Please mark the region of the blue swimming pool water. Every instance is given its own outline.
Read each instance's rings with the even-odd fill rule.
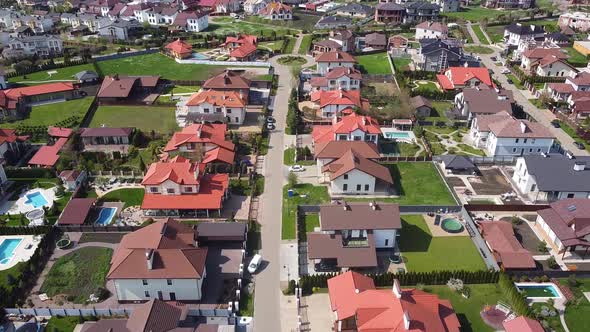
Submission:
[[[31,205],[35,208],[39,208],[44,206],[49,203],[48,202],[42,193],[37,191],[33,193],[29,194],[26,195],[27,199],[28,200],[24,202],[27,204]]]
[[[517,284],[516,287],[525,293],[526,297],[531,298],[543,297],[552,298],[556,298],[561,297],[553,284],[535,285],[527,285]]]
[[[208,60],[209,58],[209,57],[203,54],[199,53],[193,53],[191,57],[192,59],[201,60]]]
[[[102,225],[108,225],[112,220],[114,216],[117,209],[118,208],[110,207],[105,207],[107,208],[102,208],[99,213],[99,215],[96,221],[95,220],[95,224]]]
[[[395,138],[408,139],[410,138],[410,134],[407,132],[387,132],[383,135],[388,138]]]
[[[3,265],[7,264],[12,260],[15,251],[18,246],[23,239],[21,238],[12,238],[10,239],[4,239],[0,244],[0,264]]]

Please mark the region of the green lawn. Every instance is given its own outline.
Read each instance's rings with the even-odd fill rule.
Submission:
[[[51,332],[72,332],[76,326],[80,321],[80,317],[76,316],[53,316],[49,321],[45,329],[46,331]]]
[[[492,49],[489,47],[476,45],[472,45],[470,46],[465,46],[464,49],[467,52],[478,54],[490,54],[494,53],[493,49]]]
[[[299,184],[294,188],[294,196],[290,198],[288,196],[289,185],[284,185],[283,190],[282,225],[282,240],[295,239],[296,231],[295,217],[296,207],[301,204],[320,204],[330,202],[330,197],[327,190],[327,187],[323,186],[314,186],[310,184]]]
[[[590,303],[587,298],[586,299],[582,292],[590,292],[590,279],[584,279],[578,278],[579,285],[575,287],[570,287],[575,297],[581,301],[576,306],[575,304],[567,306],[565,313],[565,318],[569,331],[575,332],[580,331],[586,331],[588,327],[588,317],[590,317]],[[561,279],[559,282],[567,285],[567,280]]]
[[[434,82],[428,81],[424,84],[420,84],[415,81],[414,83],[417,87],[411,90],[415,90],[418,94],[423,93],[437,92],[441,90],[438,87]]]
[[[580,53],[572,47],[565,47],[567,48],[563,48],[566,50],[569,57],[567,60],[567,62],[576,67],[584,67],[588,64],[588,60],[587,57]]]
[[[434,109],[433,110],[431,114],[431,116],[426,118],[427,121],[440,121],[447,122],[448,120],[448,116],[447,118],[446,111],[447,111],[453,107],[453,103],[452,102],[444,101],[431,101],[431,103]]]
[[[498,25],[496,26],[488,26],[486,27],[486,31],[488,35],[493,43],[498,43],[503,41],[505,27],[507,26],[503,25]]]
[[[274,51],[280,51],[282,48],[285,42],[284,40],[275,40],[277,41],[263,42],[258,44],[258,49],[262,49]]]
[[[304,35],[302,38],[302,43],[301,41],[300,47],[298,51],[299,54],[307,54],[311,47],[313,36],[314,35],[309,34],[308,35]]]
[[[283,161],[284,165],[290,165],[288,166],[295,165],[295,163],[296,163],[300,165],[315,165],[315,161],[313,160],[302,160],[295,162],[295,152],[295,148],[289,148],[284,151]]]
[[[377,53],[368,55],[361,55],[356,57],[360,66],[362,71],[368,74],[392,74],[390,65],[388,58],[387,60],[388,54],[385,52],[381,53]]]
[[[412,59],[411,58],[401,57],[393,57],[392,59],[396,71],[403,71],[407,69],[409,69],[409,65],[412,63]]]
[[[46,279],[43,284],[40,291],[47,294],[51,297],[60,294],[66,294],[73,297],[73,302],[78,303],[83,303],[88,299],[89,295],[96,292],[98,288],[105,286],[105,278],[108,271],[113,250],[108,248],[90,247],[85,247],[68,254],[58,259],[49,272]]]
[[[560,125],[562,130],[576,141],[582,143],[586,148],[586,150],[590,150],[590,144],[589,144],[577,134],[575,130],[565,123],[561,121],[560,120]]]
[[[319,219],[319,214],[306,214],[305,218],[306,232],[313,232],[315,228],[320,226]]]
[[[502,293],[497,284],[470,284],[465,286],[470,288],[471,292],[470,297],[467,299],[460,294],[452,290],[447,285],[440,285],[426,286],[425,290],[431,293],[437,294],[440,298],[450,300],[451,303],[460,321],[462,332],[491,332],[495,330],[490,327],[481,319],[480,312],[487,305],[496,305],[498,301],[506,302]]]
[[[480,156],[486,156],[485,152],[483,150],[475,148],[469,145],[461,143],[457,145],[460,149],[469,154]]]
[[[399,245],[408,271],[426,272],[438,270],[485,270],[486,266],[479,253],[469,236],[432,237],[429,229],[421,215],[404,215],[402,218],[402,226]]]
[[[2,128],[15,128],[19,126],[45,126],[56,125],[60,122],[69,118],[74,117],[78,118],[78,122],[82,120],[88,110],[93,98],[89,97],[84,97],[86,98],[75,99],[63,102],[36,106],[33,106],[28,117],[20,121],[10,122],[2,124]]]
[[[195,64],[180,64],[168,57],[158,53],[157,53],[98,62],[97,65],[104,75],[112,75],[116,74],[125,75],[159,75],[164,78],[174,80],[196,80],[203,81],[216,74],[220,73],[229,66],[215,66]]]
[[[9,82],[18,83],[29,85],[43,84],[43,81],[52,80],[70,80],[74,81],[73,75],[81,71],[86,70],[90,70],[94,71],[93,64],[82,64],[84,65],[79,65],[68,67],[46,70],[24,75],[25,76],[17,76],[9,79]],[[57,71],[56,74],[49,75],[48,72],[51,71]],[[36,83],[31,83],[36,81]]]
[[[472,28],[475,34],[478,38],[481,44],[488,45],[489,45],[489,41],[488,40],[485,36],[479,25],[472,25]]]
[[[252,188],[247,177],[240,179],[231,179],[229,188],[232,194],[235,195],[246,196],[250,196],[252,192]],[[264,184],[265,178],[259,174],[256,179],[255,186],[255,191],[256,189],[255,195],[259,195],[263,192],[264,188]]]
[[[289,37],[286,42],[287,42],[287,46],[285,47],[284,54],[291,54],[293,53],[296,41],[296,38],[290,37]]]
[[[416,153],[420,150],[420,146],[416,144],[400,143],[398,143],[398,145],[400,156],[408,156],[412,157],[416,155]]]
[[[223,35],[239,33],[248,34],[253,34],[259,36],[264,36],[271,37],[274,31],[276,36],[281,36],[286,34],[289,29],[285,27],[274,26],[266,23],[261,20],[262,23],[258,22],[252,22],[234,19],[230,17],[216,17],[213,21],[209,23],[208,28],[205,33],[223,34]]]
[[[441,13],[441,16],[444,16],[454,18],[461,18],[467,21],[471,21],[472,23],[476,23],[483,18],[488,18],[488,20],[491,20],[499,15],[503,14],[506,15],[506,11],[502,10],[498,10],[490,9],[482,7],[462,7],[461,11],[457,12]],[[513,16],[513,18],[526,12],[521,10],[514,10],[510,11]]]
[[[174,107],[144,106],[100,106],[94,115],[89,127],[99,127],[103,124],[116,127],[135,127],[141,129],[144,133],[148,133],[153,130],[162,134],[171,134],[177,130]]]
[[[507,78],[512,80],[515,87],[520,90],[524,90],[525,88],[522,83],[517,77],[512,74],[506,74],[506,76]]]
[[[141,205],[144,196],[145,190],[142,188],[124,188],[109,192],[106,194],[100,197],[99,201],[121,201],[125,203],[125,207]]]

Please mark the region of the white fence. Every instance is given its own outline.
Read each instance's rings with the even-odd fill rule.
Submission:
[[[227,61],[215,61],[209,60],[187,59],[176,59],[176,62],[180,64],[200,64],[204,65],[227,66],[237,66],[254,67],[258,67],[271,68],[271,64],[268,62],[249,62]]]
[[[93,308],[82,309],[64,308],[6,308],[6,314],[41,316],[95,316],[99,317],[122,316],[127,316],[132,313],[133,309],[131,308],[105,308],[101,309]],[[197,305],[188,309],[188,315],[196,317],[224,317],[233,318],[229,309],[217,308],[206,308]]]

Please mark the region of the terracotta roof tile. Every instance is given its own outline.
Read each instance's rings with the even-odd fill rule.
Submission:
[[[355,57],[345,52],[341,51],[336,51],[332,52],[327,52],[319,54],[316,58],[316,62],[331,62],[352,63],[356,63],[357,61]]]
[[[490,246],[492,251],[496,257],[496,260],[506,269],[534,269],[536,266],[535,262],[530,252],[524,248],[516,238],[511,223],[502,221],[492,221],[490,222],[480,222],[481,231],[486,243]]]
[[[390,184],[394,183],[390,172],[388,168],[369,159],[363,157],[357,154],[352,149],[345,152],[341,157],[322,167],[322,172],[326,172],[329,173],[330,179],[332,181],[353,170],[358,170]]]

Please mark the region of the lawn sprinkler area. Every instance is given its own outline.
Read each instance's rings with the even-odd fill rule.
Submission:
[[[41,235],[12,235],[10,236],[0,236],[0,271],[9,269],[21,262],[28,261],[34,253],[42,237]]]
[[[31,211],[44,208],[42,207],[51,208],[56,200],[55,192],[55,188],[43,189],[35,189],[29,190],[21,194],[17,200],[7,202],[0,212],[0,214],[25,214]]]

